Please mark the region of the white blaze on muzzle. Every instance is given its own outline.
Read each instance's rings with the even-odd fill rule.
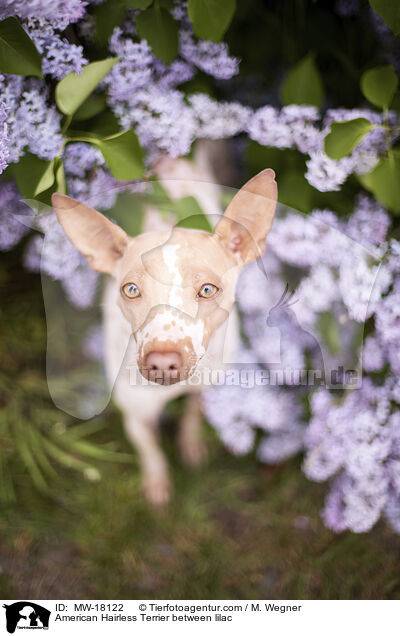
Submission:
[[[168,304],[172,307],[176,307],[177,309],[184,310],[183,301],[183,290],[182,285],[183,281],[181,273],[179,269],[177,252],[180,245],[175,245],[167,244],[162,247],[162,255],[164,262],[169,274],[171,275],[171,283],[170,281],[171,288],[169,292]]]
[[[200,319],[193,319],[183,314],[175,308],[160,308],[151,319],[150,321],[137,331],[136,337],[139,355],[142,355],[145,348],[150,342],[155,343],[162,343],[167,341],[176,344],[178,350],[182,348],[189,354],[191,347],[198,360],[205,352],[205,348],[203,344],[204,332],[204,321]]]

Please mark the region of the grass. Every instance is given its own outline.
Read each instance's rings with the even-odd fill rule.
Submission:
[[[146,598],[209,599],[265,598],[274,599],[390,599],[400,597],[400,571],[398,565],[400,539],[381,523],[365,536],[346,533],[336,535],[325,528],[319,516],[326,487],[307,481],[300,469],[300,458],[274,468],[261,466],[252,455],[237,459],[226,452],[211,429],[206,430],[211,457],[205,466],[195,472],[182,467],[174,442],[175,421],[171,416],[163,426],[163,441],[171,464],[175,495],[169,507],[159,514],[151,510],[142,498],[135,455],[131,464],[98,463],[102,476],[100,481],[90,482],[77,472],[63,471],[52,483],[50,493],[45,496],[34,487],[22,463],[15,459],[11,470],[17,501],[3,502],[0,523],[0,594],[2,598],[59,599],[77,598],[122,599]],[[17,384],[23,398],[17,409],[20,426],[36,413],[34,406],[40,404],[41,419],[38,425],[44,427],[60,417],[45,391],[44,363],[46,335],[39,277],[25,273],[19,265],[20,255],[16,252],[2,256],[0,283],[6,300],[1,313],[0,380]],[[114,442],[124,453],[132,452],[123,435],[120,414],[111,406],[101,418],[108,426],[91,438],[101,443]],[[13,440],[2,440],[2,455]],[[6,409],[9,395],[1,398]]]

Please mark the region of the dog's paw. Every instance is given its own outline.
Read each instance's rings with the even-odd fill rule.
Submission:
[[[164,474],[160,475],[151,475],[146,477],[144,481],[144,492],[147,500],[152,506],[161,507],[167,504],[171,496],[172,490],[170,481],[168,476]]]
[[[207,459],[208,453],[207,447],[206,443],[202,440],[197,438],[195,439],[187,439],[181,440],[180,446],[182,459],[185,464],[189,466],[195,467],[200,465]]]

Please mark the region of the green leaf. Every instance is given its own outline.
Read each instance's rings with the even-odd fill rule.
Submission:
[[[95,62],[84,67],[81,74],[71,73],[62,79],[57,85],[55,91],[55,97],[57,105],[62,112],[67,115],[73,115],[82,103],[83,103],[109,71],[119,60],[119,58],[110,58]]]
[[[186,196],[174,201],[173,202],[173,208],[177,215],[178,219],[176,226],[186,228],[203,230],[208,232],[212,232],[212,227],[206,215],[196,199],[192,196]]]
[[[374,127],[366,118],[357,118],[343,122],[336,122],[332,123],[330,132],[325,138],[324,148],[327,155],[331,158],[337,160],[342,158],[349,154],[354,149],[367,133],[371,131]]]
[[[317,328],[322,337],[324,342],[332,355],[337,355],[340,351],[340,333],[336,316],[330,312],[322,312],[319,317],[317,325]]]
[[[390,105],[391,110],[395,110],[400,111],[400,92],[398,91],[395,95],[391,103],[391,107]]]
[[[396,0],[369,0],[372,7],[385,21],[395,35],[400,35],[400,3]]]
[[[113,135],[122,132],[119,122],[112,111],[107,109],[103,112],[95,119],[90,127],[90,131],[98,137],[105,137]]]
[[[213,42],[220,42],[224,34],[228,28],[232,20],[236,6],[235,0],[189,0],[188,5],[188,14],[193,26],[193,30],[198,37]]]
[[[388,108],[390,105],[396,92],[398,85],[398,79],[396,74],[391,65],[386,65],[368,70],[362,75],[360,85],[364,96],[374,105],[381,108]]]
[[[136,21],[136,26],[139,37],[145,39],[152,49],[154,54],[165,63],[168,64],[174,60],[178,53],[178,25],[167,10],[159,7],[148,9],[137,16]]]
[[[0,22],[0,71],[4,73],[42,77],[42,67],[40,55],[32,41],[28,35],[19,23],[14,17],[10,17]]]
[[[113,220],[130,236],[136,236],[142,232],[142,223],[145,211],[145,205],[138,193],[121,192],[118,196],[116,202],[110,211],[110,214]]]
[[[97,6],[94,11],[95,29],[95,40],[101,45],[106,45],[115,27],[121,24],[125,16],[126,8],[123,2],[116,0],[107,0],[107,1]]]
[[[100,150],[114,177],[120,180],[131,180],[140,178],[144,173],[143,151],[136,135],[132,130],[129,130],[101,140],[91,140]]]
[[[281,99],[284,104],[311,104],[320,107],[324,97],[323,83],[319,72],[315,63],[313,54],[310,54],[305,57],[290,71],[283,84],[281,90]]]
[[[387,208],[396,214],[400,214],[400,157],[396,156],[391,156],[380,160],[376,167],[370,173],[359,176],[359,180],[366,189],[370,190],[381,203]]]
[[[124,0],[125,5],[130,8],[137,9],[144,9],[148,7],[152,4],[153,0]]]
[[[54,159],[49,162],[38,183],[33,194],[35,197],[40,193],[45,191],[53,185],[55,178],[54,171],[55,165],[55,161]]]
[[[288,170],[281,175],[279,181],[279,201],[285,205],[305,213],[311,212],[313,205],[313,198],[315,191],[313,187],[306,180],[303,173],[293,170]]]
[[[57,187],[57,192],[64,194],[68,193],[67,192],[66,182],[65,177],[63,163],[61,159],[58,159],[55,166],[55,179]]]
[[[279,176],[289,170],[304,173],[306,169],[305,158],[299,151],[292,149],[285,149],[271,148],[261,145],[254,141],[250,141],[247,147],[246,154],[247,161],[250,172],[256,174],[267,167],[273,169]]]
[[[76,121],[87,120],[102,112],[106,109],[107,105],[106,99],[104,95],[99,95],[95,94],[89,96],[77,110],[73,115],[73,119]]]

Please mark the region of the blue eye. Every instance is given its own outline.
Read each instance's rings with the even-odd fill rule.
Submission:
[[[207,284],[203,284],[199,291],[197,296],[201,298],[205,298],[208,299],[212,298],[217,295],[217,294],[220,290],[219,289],[216,285],[209,283],[205,283]]]
[[[122,292],[127,298],[132,299],[139,297],[141,295],[139,289],[136,284],[132,282],[127,282],[129,283],[124,284],[121,289]]]

